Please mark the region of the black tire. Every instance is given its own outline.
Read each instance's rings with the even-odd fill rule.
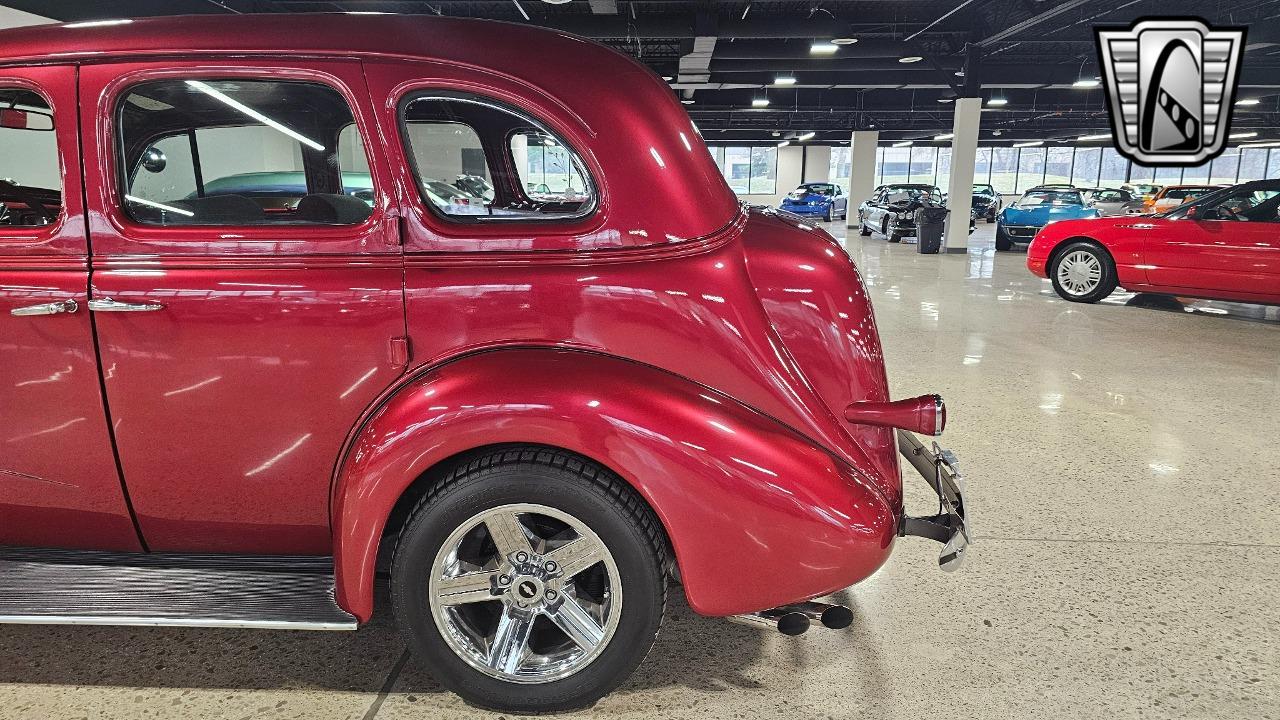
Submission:
[[[864,237],[872,235],[872,230],[866,226],[864,215],[860,212],[858,217],[859,221],[859,234]]]
[[[995,246],[997,251],[1008,251],[1013,249],[1014,242],[1011,237],[1004,228],[1003,225],[998,223],[995,232]]]
[[[496,451],[473,459],[434,482],[412,512],[397,541],[391,572],[391,596],[397,623],[416,654],[440,683],[473,705],[508,712],[559,712],[588,706],[624,682],[641,663],[653,645],[664,617],[666,590],[666,543],[656,516],[627,483],[611,471],[566,452],[527,447]],[[565,678],[539,684],[510,682],[484,674],[459,657],[442,637],[431,613],[427,578],[439,550],[449,535],[481,511],[515,503],[534,503],[554,508],[588,524],[612,554],[626,593],[617,627],[604,649],[590,663]]]
[[[1095,303],[1109,296],[1117,288],[1118,280],[1115,264],[1108,252],[1092,242],[1076,241],[1067,245],[1055,253],[1048,270],[1052,285],[1060,297],[1071,302]],[[1062,284],[1059,278],[1059,268],[1066,258],[1083,251],[1097,260],[1100,276],[1095,287],[1085,292],[1075,292]]]
[[[901,237],[896,229],[892,230],[890,228],[890,222],[888,217],[885,217],[882,221],[881,228],[881,232],[889,243],[900,243]]]
[[[834,217],[834,211],[832,206],[828,206],[825,212],[823,219],[824,221],[829,223],[833,221]]]

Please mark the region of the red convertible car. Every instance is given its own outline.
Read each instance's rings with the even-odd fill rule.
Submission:
[[[955,457],[913,434],[940,434],[946,413],[937,395],[892,402],[868,292],[851,260],[825,231],[738,203],[685,111],[661,78],[621,54],[575,37],[515,24],[386,16],[293,15],[163,19],[58,25],[0,32],[0,405],[0,622],[207,626],[353,631],[375,613],[374,574],[389,575],[390,607],[408,641],[442,683],[476,705],[538,712],[586,705],[620,684],[644,659],[661,624],[669,581],[677,581],[695,612],[762,623],[795,635],[811,625],[849,626],[849,609],[810,601],[874,574],[903,534],[939,540],[943,570],[957,567],[969,542]],[[940,497],[939,513],[915,518],[904,514],[900,452]],[[226,192],[226,182],[253,173],[289,173],[293,197]],[[462,208],[423,188],[436,179],[467,176],[491,189]],[[344,192],[344,175],[370,179],[360,198]]]
[[[1280,180],[1263,180],[1222,189],[1167,212],[1151,216],[1064,221],[1047,225],[1036,235],[1028,250],[1027,266],[1034,274],[1049,278],[1058,294],[1069,302],[1096,302],[1110,295],[1117,285],[1131,291],[1267,304],[1280,304]]]

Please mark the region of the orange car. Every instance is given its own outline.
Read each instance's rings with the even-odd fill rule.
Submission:
[[[1171,185],[1161,189],[1154,194],[1145,198],[1141,209],[1137,214],[1149,214],[1167,211],[1203,195],[1221,188],[1221,186],[1209,185]]]

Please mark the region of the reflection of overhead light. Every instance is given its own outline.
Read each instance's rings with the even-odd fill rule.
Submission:
[[[899,59],[898,62],[906,64],[915,63],[923,60],[923,56],[906,56]]]
[[[131,202],[188,217],[192,217],[196,214],[191,211],[126,194],[125,200]]]
[[[1019,148],[1040,146],[1044,144],[1044,140],[1038,140],[1036,141],[1029,141],[1018,143],[1014,143],[1011,147]]]
[[[788,146],[791,144],[789,140],[780,141],[777,145],[779,148]]]
[[[908,147],[913,145],[913,141],[902,141],[891,144],[893,148],[898,148]]]
[[[1233,133],[1229,135],[1229,139],[1241,139],[1245,138],[1256,137],[1259,133],[1255,131],[1245,132]]]
[[[1243,99],[1239,100],[1234,104],[1237,106],[1254,106],[1259,105],[1261,101],[1255,98],[1251,98],[1249,99]]]
[[[834,54],[838,48],[836,45],[829,42],[820,41],[812,43],[809,53],[816,55],[827,55]]]
[[[195,80],[187,80],[186,84],[192,88],[198,90],[244,114],[318,151],[325,151],[325,146],[312,140],[234,99],[215,89],[203,82]]]
[[[1101,134],[1079,136],[1076,140],[1083,141],[1100,140],[1113,138],[1111,133],[1103,133]]]
[[[1072,87],[1084,89],[1095,88],[1100,85],[1100,80],[1089,78],[1081,78],[1073,83]]]
[[[775,78],[774,83],[775,85],[784,86],[788,86],[796,84],[796,78],[792,76],[780,76]]]
[[[987,101],[987,105],[995,107],[1008,105],[1008,99],[1001,97],[996,98],[992,98]]]
[[[70,29],[109,26],[128,24],[132,23],[133,19],[110,19],[106,20],[101,20],[78,22],[65,24],[63,27]]]
[[[833,44],[838,46],[843,45],[851,45],[857,43],[859,39],[852,37],[839,37],[833,38],[830,42]]]
[[[797,137],[797,140],[803,142],[811,139],[816,136],[816,132],[807,132]]]
[[[754,98],[752,101],[752,107],[759,108],[767,107],[771,102],[766,98]]]
[[[938,135],[933,138],[936,141],[943,141],[951,139],[955,137],[954,133],[946,133]]]

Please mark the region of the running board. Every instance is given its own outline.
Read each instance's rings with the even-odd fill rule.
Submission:
[[[335,603],[332,561],[328,557],[246,556],[199,554],[144,554],[40,549],[0,548],[0,623],[208,627],[325,630],[356,630],[358,621]]]

